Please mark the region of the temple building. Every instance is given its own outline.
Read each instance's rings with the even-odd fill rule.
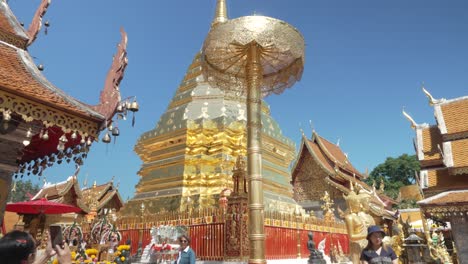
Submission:
[[[0,127],[0,223],[2,220],[7,198],[12,186],[12,180],[31,174],[41,176],[45,168],[64,162],[73,162],[79,166],[83,163],[93,142],[97,141],[101,130],[105,129],[107,124],[111,124],[115,114],[119,109],[121,99],[119,87],[127,64],[126,50],[127,38],[126,34],[122,29],[122,41],[118,46],[117,51],[105,81],[98,105],[91,106],[68,95],[48,81],[42,72],[44,66],[36,64],[27,49],[35,40],[42,26],[42,19],[48,8],[51,0],[42,0],[27,30],[20,24],[5,0],[0,0],[0,114],[1,118]],[[106,130],[103,142],[110,142],[110,135]]]
[[[173,98],[154,129],[142,134],[135,147],[136,152],[144,163],[139,171],[140,180],[136,187],[136,194],[125,206],[124,213],[137,213],[142,203],[150,213],[164,210],[183,210],[190,206],[197,208],[205,208],[217,206],[220,192],[227,188],[232,188],[232,170],[239,155],[246,156],[246,98],[231,92],[226,92],[209,84],[203,78],[199,52],[195,56]],[[295,146],[292,140],[283,135],[279,126],[271,116],[269,106],[262,101],[262,135],[264,204],[275,203],[280,210],[291,210],[296,204],[292,197],[289,166],[295,155]],[[214,23],[228,20],[225,1],[218,1]]]
[[[412,128],[416,131],[415,145],[416,153],[421,166],[419,178],[419,184],[423,192],[425,199],[418,202],[425,217],[440,221],[450,222],[457,252],[460,263],[468,263],[468,225],[467,221],[468,213],[468,96],[451,99],[434,99],[430,93],[423,88],[424,92],[429,99],[429,104],[434,107],[435,125],[417,124],[407,113],[403,114],[410,120]]]
[[[36,200],[45,199],[54,202],[79,207],[82,211],[78,213],[74,213],[43,216],[43,220],[39,215],[24,215],[23,219],[24,223],[24,228],[29,230],[34,234],[38,226],[46,226],[53,223],[70,224],[76,221],[78,223],[91,223],[97,216],[112,212],[117,213],[123,206],[123,201],[118,191],[118,186],[114,186],[113,181],[111,181],[101,185],[97,185],[96,182],[90,187],[81,188],[76,175],[68,177],[66,181],[55,183],[44,183],[44,186],[30,200]]]
[[[320,215],[322,211],[321,206],[321,198],[326,191],[335,204],[335,213],[345,209],[346,205],[343,195],[348,195],[351,191],[351,184],[358,187],[359,191],[368,193],[371,197],[370,208],[373,215],[378,216],[378,223],[385,219],[394,220],[394,213],[391,208],[395,201],[383,194],[383,190],[377,190],[363,182],[367,175],[361,173],[352,165],[347,156],[341,149],[338,144],[334,144],[322,137],[314,130],[310,140],[303,133],[299,153],[295,162],[292,168],[292,182],[294,193],[294,198],[304,209],[312,211],[316,214]]]

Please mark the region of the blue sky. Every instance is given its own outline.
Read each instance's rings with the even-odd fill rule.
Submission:
[[[351,1],[341,0],[228,0],[228,13],[231,18],[255,14],[274,17],[288,22],[300,30],[306,40],[306,62],[302,81],[280,95],[273,95],[267,98],[273,116],[280,125],[284,134],[300,144],[301,127],[309,137],[311,133],[309,119],[320,135],[335,143],[340,138],[340,145],[355,166],[361,171],[370,170],[389,156],[397,156],[403,153],[414,153],[412,142],[414,133],[401,113],[403,106],[418,123],[426,122],[434,123],[433,112],[420,88],[422,81],[435,98],[452,98],[468,95],[468,2],[460,0],[443,1],[427,0],[355,0]],[[80,100],[92,104],[97,102],[117,44],[120,40],[119,28],[123,26],[128,34],[128,51],[129,63],[121,87],[123,96],[136,95],[140,104],[134,129],[128,121],[120,124],[121,135],[115,144],[95,144],[79,175],[80,179],[102,183],[114,176],[120,183],[120,190],[124,199],[133,196],[141,161],[133,151],[134,144],[142,133],[153,128],[168,105],[194,56],[198,52],[209,29],[214,11],[216,0],[141,0],[137,1],[105,0],[58,1],[53,0],[45,17],[51,24],[48,35],[41,33],[29,51],[45,68],[44,74],[55,85]],[[10,0],[9,4],[19,19],[28,25],[40,0]],[[45,174],[49,182],[61,181],[74,172],[73,166],[61,165],[48,169]]]

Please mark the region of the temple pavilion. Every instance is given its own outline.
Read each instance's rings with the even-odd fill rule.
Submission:
[[[149,212],[157,212],[163,210],[184,210],[190,206],[197,208],[206,208],[218,205],[219,194],[226,188],[232,189],[232,170],[239,155],[246,156],[246,98],[231,92],[227,92],[209,84],[203,77],[200,56],[198,52],[189,66],[183,79],[167,108],[160,118],[155,128],[141,135],[135,147],[136,152],[144,163],[139,171],[140,180],[136,187],[136,194],[126,205],[124,209],[125,213],[137,213],[143,203]],[[279,210],[290,210],[297,205],[292,197],[292,188],[290,184],[290,171],[288,167],[295,156],[295,146],[292,140],[283,135],[279,126],[270,114],[270,109],[266,102],[262,102],[263,183],[265,204],[275,203]],[[225,0],[223,0],[217,3],[216,12],[213,24],[228,20]]]
[[[335,204],[335,212],[344,211],[346,205],[343,195],[349,194],[351,190],[351,185],[359,187],[359,191],[369,193],[371,197],[370,206],[371,211],[376,217],[376,223],[380,223],[386,219],[391,220],[395,219],[395,213],[390,210],[395,201],[383,194],[383,190],[376,190],[375,187],[367,185],[363,180],[368,176],[359,171],[353,166],[348,157],[337,144],[332,143],[320,135],[314,130],[310,140],[303,133],[299,153],[295,162],[292,168],[292,182],[294,193],[294,198],[304,209],[315,212],[315,214],[320,215],[322,211],[321,206],[321,198],[326,191]]]
[[[416,131],[415,148],[421,167],[419,179],[419,184],[422,189],[425,199],[418,202],[425,217],[433,219],[440,222],[445,221],[450,222],[456,249],[460,263],[468,263],[468,176],[468,96],[451,99],[435,99],[427,90],[422,89],[429,99],[429,103],[434,109],[434,114],[436,121],[434,125],[425,124],[418,124],[408,115],[404,113],[411,122],[412,128]]]
[[[0,127],[0,221],[2,221],[5,206],[13,178],[21,178],[25,175],[41,175],[46,168],[56,163],[71,162],[81,165],[86,157],[92,143],[97,140],[101,130],[111,123],[115,113],[119,111],[121,100],[119,88],[127,62],[126,49],[127,38],[125,33],[122,29],[122,42],[118,45],[117,52],[107,76],[98,105],[90,106],[68,95],[48,81],[41,71],[43,66],[37,66],[27,49],[35,40],[42,26],[42,19],[51,1],[42,0],[28,29],[23,28],[13,13],[6,0],[0,0],[0,114],[1,118]],[[109,138],[109,131],[104,138]]]
[[[80,208],[82,212],[74,213],[42,216],[34,215],[23,215],[24,228],[35,234],[38,228],[45,225],[46,226],[53,223],[70,224],[74,222],[79,224],[86,223],[91,223],[97,216],[111,213],[116,213],[122,208],[124,203],[118,191],[118,186],[114,186],[113,181],[98,185],[95,181],[91,187],[87,187],[85,182],[83,189],[80,185],[76,175],[72,175],[64,181],[56,183],[49,183],[45,182],[43,186],[30,200],[35,200],[46,199],[50,201],[74,206]]]

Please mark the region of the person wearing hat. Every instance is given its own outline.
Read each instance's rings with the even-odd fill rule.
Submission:
[[[379,226],[373,225],[368,227],[368,232],[367,236],[368,244],[363,250],[360,258],[361,264],[398,264],[398,258],[395,253],[391,247],[383,243],[383,238],[385,237],[385,233]]]

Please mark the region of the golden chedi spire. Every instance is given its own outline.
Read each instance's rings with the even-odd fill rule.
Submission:
[[[228,19],[227,11],[226,0],[217,0],[215,15],[215,16],[212,22],[212,27],[218,24],[219,23],[223,23],[227,21]]]

